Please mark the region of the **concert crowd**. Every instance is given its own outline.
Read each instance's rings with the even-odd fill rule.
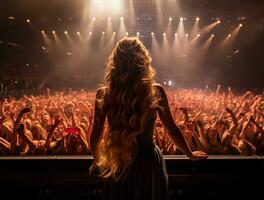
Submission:
[[[45,155],[90,155],[90,149],[89,140],[93,122],[93,118],[95,93],[83,91],[54,92],[47,88],[44,95],[30,95],[17,99],[13,97],[2,98],[0,108],[0,155],[5,156],[12,155],[16,156]],[[171,89],[167,91],[168,98],[172,115],[176,124],[182,131],[190,147],[193,151],[200,150],[212,155],[264,155],[264,98],[263,94],[255,94],[251,90],[239,95],[233,93],[230,87],[225,91],[219,84],[216,91],[212,91],[197,89]],[[154,141],[161,150],[164,155],[177,155],[182,154],[172,142],[162,124],[159,118],[157,118],[154,129]],[[107,122],[104,127],[107,131]]]

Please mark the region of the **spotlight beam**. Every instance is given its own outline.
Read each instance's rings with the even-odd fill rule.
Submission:
[[[213,30],[216,26],[220,24],[219,22],[221,21],[219,20],[217,21],[216,21],[204,27],[200,32],[202,34],[207,33]]]

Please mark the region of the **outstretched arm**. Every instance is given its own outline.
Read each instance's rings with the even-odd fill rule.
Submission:
[[[190,158],[193,159],[206,158],[206,153],[205,153],[201,151],[196,151],[192,152],[181,131],[174,122],[170,110],[166,93],[165,93],[164,89],[161,85],[157,85],[156,87],[160,94],[160,97],[158,111],[159,116],[164,126],[167,130],[172,140],[181,151]]]
[[[0,137],[0,152],[5,155],[9,153],[11,149],[11,147],[10,143],[6,140],[4,138]]]
[[[228,108],[224,109],[229,113],[232,119],[232,123],[233,121],[234,126],[238,126],[238,121],[232,110],[231,110]]]
[[[262,127],[258,124],[253,116],[251,116],[250,119],[251,122],[255,124],[256,127],[260,134],[264,134],[264,131]]]
[[[98,150],[98,144],[100,140],[102,137],[103,129],[106,118],[106,115],[102,107],[99,106],[100,102],[99,102],[101,99],[102,91],[99,89],[97,92],[95,102],[95,104],[93,124],[92,130],[90,138],[90,142],[91,152],[94,157],[96,157]]]
[[[60,124],[61,120],[59,118],[55,120],[55,122],[50,129],[47,137],[46,140],[45,146],[48,152],[52,151],[51,150],[51,146],[50,145],[52,136],[55,130],[58,126]]]
[[[184,119],[185,123],[190,123],[190,121],[187,108],[185,107],[181,107],[180,110],[182,111],[184,115]]]
[[[29,137],[27,137],[29,136],[25,134],[25,131],[24,124],[20,124],[17,129],[18,130],[16,130],[19,135],[29,146],[30,150],[34,152],[36,151],[36,147],[34,141]]]
[[[18,139],[17,130],[19,128],[21,121],[23,117],[26,113],[30,112],[30,108],[23,108],[19,113],[17,118],[14,123],[13,132],[13,138],[11,144],[11,148],[13,152],[14,153],[17,147],[17,143]]]

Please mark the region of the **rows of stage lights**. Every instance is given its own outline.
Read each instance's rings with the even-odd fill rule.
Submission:
[[[194,37],[198,38],[204,33],[208,33],[212,31],[216,26],[221,24],[221,20],[218,18],[212,18],[213,22],[209,24],[203,28],[198,32],[194,34],[184,33],[184,37],[188,37],[191,35]],[[122,31],[122,33],[119,33],[119,36],[137,36],[144,35],[148,34],[152,36],[159,35],[163,35],[164,38],[168,35],[172,35],[171,32],[165,31],[164,32],[158,31],[157,32],[151,31],[142,31],[144,32],[134,31],[132,32]],[[179,22],[177,30],[174,34],[175,38],[179,36],[178,30],[181,25],[188,18],[182,17],[175,19],[169,16],[168,21],[168,26],[171,26],[172,21],[174,21],[174,20]],[[78,36],[85,35],[92,36],[95,32],[91,30],[88,32],[82,33],[81,31],[77,31],[74,33],[78,35]],[[51,32],[53,35],[56,34],[56,30],[49,31],[41,30],[42,35],[43,34]],[[243,23],[238,23],[236,29],[239,29],[243,27]],[[194,26],[200,21],[200,17],[196,17],[195,20]],[[92,17],[90,22],[94,23],[96,21],[96,17]],[[120,23],[124,23],[125,20],[124,17],[120,17]],[[69,30],[64,30],[64,34],[67,35],[69,34]],[[106,31],[102,31],[101,33],[102,35],[106,34],[110,34]],[[118,31],[113,31],[111,32],[113,35],[117,35]],[[231,32],[227,34],[227,38],[232,36],[232,30]],[[112,20],[110,17],[106,17],[108,18],[106,19],[108,22]],[[26,22],[32,24],[30,19],[27,19]],[[237,20],[241,21],[244,20],[244,17],[242,17]],[[215,33],[211,33],[211,37],[215,37]],[[71,31],[72,34],[75,31]],[[97,33],[98,35],[98,31],[96,31],[96,35]]]

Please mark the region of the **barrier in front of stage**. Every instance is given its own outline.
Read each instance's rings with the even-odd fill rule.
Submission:
[[[100,199],[103,187],[103,181],[96,177],[89,175],[89,168],[93,160],[91,156],[47,156],[43,157],[0,157],[0,184],[1,192],[8,193],[9,197],[19,198],[63,199],[78,199],[82,198],[91,199]],[[164,156],[169,174],[169,178],[171,198],[185,199],[195,195],[197,199],[199,195],[201,199],[208,198],[213,198],[221,196],[225,198],[256,199],[260,196],[261,186],[258,181],[263,180],[264,168],[264,158],[256,156],[249,157],[235,156],[211,156],[206,160],[192,161],[184,156]]]

